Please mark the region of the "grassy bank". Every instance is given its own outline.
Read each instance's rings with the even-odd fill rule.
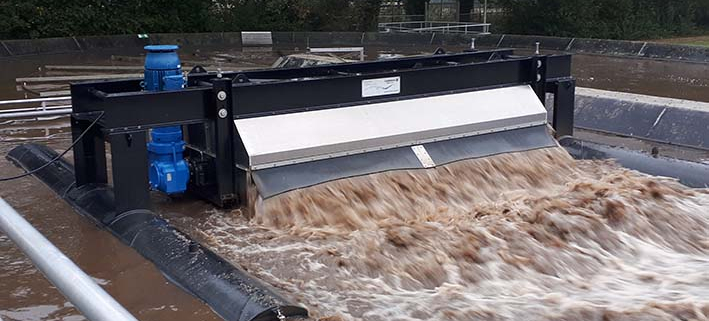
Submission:
[[[709,47],[709,35],[705,35],[703,36],[689,37],[673,38],[654,40],[656,42],[683,45],[691,45]]]

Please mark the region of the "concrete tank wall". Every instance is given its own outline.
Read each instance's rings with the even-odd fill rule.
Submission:
[[[563,51],[575,53],[593,54],[658,59],[665,59],[705,63],[709,61],[709,48],[703,47],[632,41],[517,35],[473,35],[430,33],[413,34],[397,33],[320,32],[272,32],[274,46],[284,48],[300,48],[330,46],[379,46],[398,47],[441,46],[470,46],[471,38],[476,37],[476,46],[480,48],[509,48],[534,49],[537,41],[543,50]],[[143,39],[138,39],[136,35],[117,35],[113,36],[97,36],[0,41],[0,57],[58,53],[119,48],[133,48],[138,49],[149,42]],[[150,43],[173,43],[185,46],[228,46],[241,47],[241,32],[224,32],[222,33],[182,33],[150,34]]]
[[[618,135],[695,148],[709,150],[709,103],[608,91],[579,87],[576,91],[575,127],[604,132]]]

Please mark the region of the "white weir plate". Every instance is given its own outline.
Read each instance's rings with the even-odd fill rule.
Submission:
[[[416,145],[430,142],[545,124],[547,120],[546,110],[532,89],[527,85],[411,99],[346,107],[235,120],[235,125],[249,156],[250,168],[254,170],[391,148]]]
[[[436,166],[435,162],[433,160],[423,145],[416,145],[411,147],[414,153],[423,167],[426,168],[431,168]]]

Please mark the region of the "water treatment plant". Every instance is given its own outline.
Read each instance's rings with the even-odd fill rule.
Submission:
[[[0,57],[6,72],[0,80],[0,190],[3,232],[0,237],[0,319],[5,320],[560,320],[702,320],[709,316],[709,190],[709,49],[643,42],[489,34],[399,33],[346,33],[248,32],[238,33],[82,37],[2,41]],[[89,293],[107,303],[97,313],[85,295]],[[56,263],[66,259],[63,252],[76,263],[75,270]],[[33,261],[51,281],[51,285],[33,266]],[[74,285],[61,278],[75,277]]]

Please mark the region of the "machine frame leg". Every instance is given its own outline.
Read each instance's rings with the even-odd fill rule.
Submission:
[[[215,119],[215,144],[216,166],[217,194],[222,207],[227,207],[233,205],[237,200],[235,188],[236,171],[235,169],[233,137],[234,137],[233,106],[232,80],[227,78],[212,79],[213,89]]]
[[[147,131],[138,131],[129,133],[111,134],[109,140],[111,144],[112,166],[112,171],[116,210],[116,215],[127,211],[151,208],[148,166],[148,154],[146,145],[147,141]]]
[[[552,125],[556,132],[556,137],[568,136],[572,136],[574,132],[574,118],[575,96],[575,80],[570,78],[568,79],[555,81],[550,83],[551,91],[554,95],[554,107]]]
[[[81,140],[74,148],[75,179],[78,186],[82,186],[88,184],[105,184],[108,182],[107,177],[107,167],[105,151],[105,143],[99,126],[95,126],[88,131]],[[72,128],[72,137],[74,141],[89,127],[92,121],[76,118],[73,114],[71,118]]]
[[[544,102],[546,94],[547,74],[547,57],[543,56],[535,56],[532,57],[530,69],[532,82],[531,85],[540,100],[540,101]]]

